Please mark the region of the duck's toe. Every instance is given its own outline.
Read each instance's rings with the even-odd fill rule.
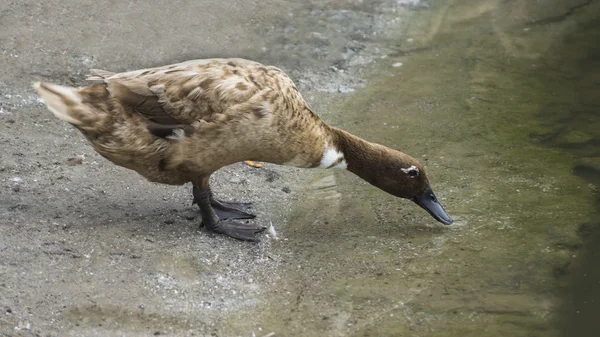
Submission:
[[[229,219],[225,220],[220,220],[213,230],[216,234],[217,233],[223,234],[236,239],[247,241],[251,241],[256,242],[260,240],[254,236],[259,233],[265,230],[266,228],[261,226],[252,224],[244,223]]]
[[[211,199],[211,205],[214,211],[220,219],[251,219],[256,217],[254,214],[246,212],[248,208],[253,204],[249,203],[244,203],[228,202],[222,201],[215,199]]]

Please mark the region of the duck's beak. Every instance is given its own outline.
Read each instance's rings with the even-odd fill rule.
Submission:
[[[423,208],[437,220],[445,225],[449,225],[453,223],[453,221],[444,209],[437,199],[431,188],[428,183],[424,192],[421,196],[413,197],[411,200]]]

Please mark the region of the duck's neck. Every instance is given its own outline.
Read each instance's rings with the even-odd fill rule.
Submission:
[[[374,167],[379,161],[382,155],[385,155],[385,147],[381,145],[366,141],[347,132],[338,128],[330,126],[333,141],[330,147],[325,150],[320,167],[345,168],[367,181],[372,182],[373,178],[371,173]]]

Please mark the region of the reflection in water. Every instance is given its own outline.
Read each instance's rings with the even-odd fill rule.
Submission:
[[[261,326],[285,335],[420,336],[583,336],[597,323],[598,307],[597,273],[591,269],[600,243],[592,204],[593,184],[598,184],[600,169],[600,128],[598,86],[600,82],[598,1],[532,0],[436,2],[429,10],[419,10],[405,32],[399,34],[396,54],[376,68],[366,86],[329,107],[329,121],[359,136],[403,150],[421,159],[428,168],[434,189],[456,222],[448,228],[437,224],[411,203],[399,201],[366,185],[345,172],[314,172],[313,185],[307,186],[284,233],[290,239],[282,249],[290,250],[277,292],[263,309]]]

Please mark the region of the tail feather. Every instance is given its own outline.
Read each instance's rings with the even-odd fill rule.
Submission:
[[[86,80],[104,80],[116,74],[114,73],[109,71],[98,69],[90,69],[91,75],[86,78]]]
[[[91,122],[90,117],[93,117],[93,113],[86,105],[82,103],[82,97],[76,88],[41,82],[37,82],[33,84],[34,88],[45,102],[49,110],[54,113],[55,116],[76,126],[83,126]]]

